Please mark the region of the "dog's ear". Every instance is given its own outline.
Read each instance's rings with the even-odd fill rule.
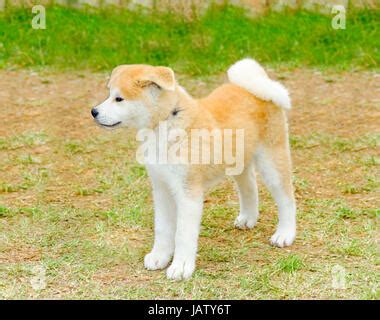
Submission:
[[[128,66],[124,65],[120,65],[116,67],[112,70],[112,71],[111,75],[108,81],[107,87],[110,88],[112,83],[113,82],[114,82],[116,78],[120,75],[121,71],[122,71]]]
[[[155,85],[159,88],[170,91],[174,91],[176,82],[174,73],[172,69],[167,67],[163,67],[159,66],[161,67],[155,67],[140,80],[139,79],[138,84],[142,87],[146,87],[151,85]]]

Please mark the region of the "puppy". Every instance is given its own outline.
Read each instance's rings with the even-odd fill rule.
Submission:
[[[244,133],[243,144],[239,145],[237,140],[229,144],[230,152],[242,154],[240,168],[232,176],[238,188],[240,203],[240,212],[235,221],[235,226],[241,229],[254,227],[258,219],[258,194],[254,168],[259,172],[277,204],[279,213],[278,227],[270,240],[273,245],[279,247],[289,246],[293,243],[296,233],[296,207],[292,184],[291,165],[286,114],[284,109],[290,109],[291,105],[287,90],[279,83],[270,79],[264,69],[253,59],[244,59],[231,66],[228,71],[229,82],[219,87],[206,97],[201,99],[193,99],[177,82],[173,70],[167,67],[158,67],[147,65],[122,65],[114,68],[108,85],[110,92],[109,96],[104,102],[92,109],[91,113],[97,123],[104,128],[118,128],[125,127],[149,130],[156,134],[163,123],[171,130],[180,130],[190,136],[195,129],[221,133],[222,139],[228,131],[236,139],[238,130]],[[222,178],[231,167],[231,162],[214,158],[208,163],[187,161],[178,163],[172,161],[170,157],[164,161],[156,160],[157,155],[154,151],[153,161],[146,161],[146,167],[152,183],[155,212],[155,231],[154,244],[150,253],[145,256],[144,264],[147,269],[152,270],[163,269],[173,260],[167,271],[167,278],[176,280],[188,279],[195,270],[197,247],[205,192]],[[175,143],[169,139],[163,148],[152,147],[160,155]],[[198,154],[200,148],[191,143],[190,151],[183,158],[189,159],[189,153]],[[211,148],[217,144],[214,139],[203,144]],[[220,150],[228,150],[224,143]],[[180,139],[183,147],[186,139]],[[192,143],[196,139],[191,137]]]

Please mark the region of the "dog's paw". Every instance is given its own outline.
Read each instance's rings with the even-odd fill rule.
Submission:
[[[278,247],[284,247],[289,246],[293,243],[295,239],[296,233],[294,228],[288,228],[290,229],[278,230],[277,230],[270,240],[271,244]]]
[[[195,262],[191,260],[178,260],[173,262],[171,265],[167,270],[167,277],[168,279],[177,280],[184,280],[189,279],[192,275],[195,269]]]
[[[152,252],[146,255],[144,259],[144,265],[146,269],[151,270],[157,270],[165,268],[169,263],[171,259],[171,255],[163,253],[156,252]]]
[[[255,226],[257,221],[257,217],[255,217],[244,215],[239,215],[235,220],[234,224],[236,228],[243,229],[251,229]]]

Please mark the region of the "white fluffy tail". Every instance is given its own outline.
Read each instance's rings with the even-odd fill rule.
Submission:
[[[287,89],[280,83],[270,79],[265,71],[260,64],[258,64],[255,60],[246,58],[237,62],[229,68],[227,72],[229,81],[245,89],[257,97],[265,101],[271,101],[278,106],[287,109],[291,109],[291,101]]]

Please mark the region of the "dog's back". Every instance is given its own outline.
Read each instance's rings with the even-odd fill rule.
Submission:
[[[195,122],[199,127],[203,127],[223,129],[244,129],[245,133],[245,139],[246,161],[250,158],[259,144],[265,144],[267,142],[274,146],[277,144],[285,144],[288,138],[286,116],[284,110],[291,107],[290,99],[287,90],[279,83],[270,79],[262,67],[256,61],[249,59],[245,59],[236,63],[228,69],[228,73],[229,83],[224,84],[217,88],[206,97],[199,100],[200,108],[203,112],[199,114]]]

